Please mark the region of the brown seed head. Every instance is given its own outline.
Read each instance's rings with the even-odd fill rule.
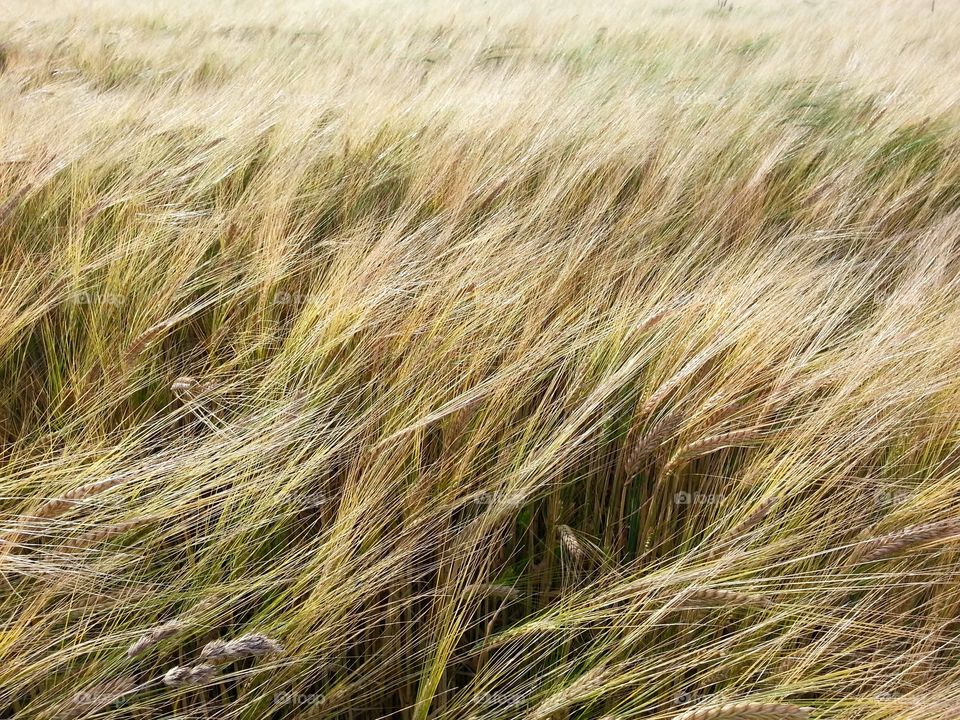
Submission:
[[[281,644],[274,640],[258,634],[250,634],[228,641],[216,640],[209,643],[204,647],[201,653],[201,659],[209,663],[218,664],[227,663],[250,657],[259,657],[282,652],[283,648]]]
[[[50,518],[58,516],[74,505],[77,501],[102,492],[123,482],[125,477],[121,475],[115,475],[104,479],[86,484],[67,492],[59,498],[52,499],[39,508],[37,512],[37,517]]]
[[[127,649],[127,656],[133,658],[163,640],[172,636],[181,631],[184,627],[184,623],[178,620],[174,619],[151,629],[146,632],[135,642]]]
[[[664,476],[668,476],[688,460],[705,455],[722,448],[734,446],[755,439],[761,434],[757,428],[748,428],[705,437],[700,440],[690,443],[678,450],[663,469]]]
[[[861,557],[860,562],[868,562],[880,560],[897,554],[905,549],[947,537],[960,532],[960,519],[948,519],[927,524],[910,526],[901,530],[875,539],[859,549],[858,553]]]
[[[681,418],[679,412],[672,412],[663,418],[640,438],[633,446],[627,456],[624,466],[627,478],[632,478],[640,469],[641,464],[644,458],[659,447],[679,426]]]
[[[806,720],[809,715],[810,708],[799,707],[791,704],[775,703],[740,702],[689,710],[676,717],[675,720]]]
[[[180,397],[188,397],[194,395],[199,388],[199,383],[195,378],[188,376],[180,376],[172,383],[171,388],[173,393]]]
[[[171,687],[180,687],[190,685],[206,684],[216,678],[219,674],[219,670],[211,665],[202,663],[192,667],[178,666],[170,669],[165,674],[163,678],[163,683]]]
[[[566,525],[559,525],[557,529],[559,533],[561,541],[568,552],[578,561],[583,559],[586,554],[582,545],[571,528]]]
[[[706,588],[694,590],[686,599],[683,605],[698,604],[703,604],[720,606],[731,605],[743,605],[761,607],[770,607],[775,604],[772,599],[764,595],[727,590]]]

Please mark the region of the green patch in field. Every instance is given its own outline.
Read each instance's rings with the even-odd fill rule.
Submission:
[[[90,81],[97,91],[105,92],[128,86],[143,83],[146,79],[151,65],[143,58],[119,54],[111,48],[107,47],[100,53],[78,58],[77,67],[83,77]]]
[[[522,59],[524,52],[527,48],[523,44],[506,42],[504,43],[494,43],[484,48],[477,57],[477,64],[482,66],[489,65],[499,65],[508,61]]]
[[[231,68],[221,56],[214,54],[207,54],[194,70],[191,76],[192,84],[199,87],[220,86],[231,76]]]
[[[667,65],[658,55],[658,51],[653,36],[645,32],[635,32],[627,34],[610,36],[605,28],[601,28],[590,43],[561,49],[540,56],[541,61],[548,66],[558,64],[575,74],[581,74],[599,67],[620,67],[630,70],[634,77],[650,78],[662,73]]]
[[[948,153],[941,138],[944,129],[929,121],[901,127],[892,136],[877,149],[868,163],[872,169],[871,178],[876,180],[894,173],[905,173],[912,178],[937,171]]]
[[[272,153],[272,142],[273,128],[268,128],[259,134],[253,141],[250,151],[235,162],[231,171],[222,176],[210,190],[211,197],[217,206],[224,207],[230,207],[242,197],[249,187],[265,166]]]
[[[752,59],[759,56],[773,44],[773,37],[770,35],[761,35],[759,37],[744,41],[734,46],[732,51],[734,55],[748,59]]]
[[[785,101],[785,120],[801,126],[823,131],[848,131],[858,126],[867,116],[875,111],[873,103],[870,99],[864,100],[842,86],[820,82],[812,81],[804,83],[785,83],[774,87],[774,94],[783,94]]]

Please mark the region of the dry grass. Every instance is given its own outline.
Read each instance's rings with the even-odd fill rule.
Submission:
[[[814,720],[952,719],[960,702],[958,487],[960,483],[960,113],[960,6],[946,2],[715,0],[359,3],[248,3],[10,0],[0,8],[0,603],[0,716],[21,718],[433,720],[600,720],[808,716]]]

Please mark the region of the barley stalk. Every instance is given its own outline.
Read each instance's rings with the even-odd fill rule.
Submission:
[[[760,431],[755,428],[748,428],[705,437],[680,448],[670,459],[664,467],[663,474],[668,477],[684,463],[692,459],[709,454],[719,449],[730,447],[755,439],[760,436]]]
[[[731,540],[736,540],[748,533],[752,529],[766,518],[772,508],[778,501],[778,496],[773,496],[763,501],[740,523],[724,535]],[[715,548],[710,552],[709,557],[714,557],[722,551],[722,545]]]
[[[583,547],[573,531],[569,526],[561,524],[557,526],[561,541],[566,549],[574,559],[578,562],[582,561],[586,555]]]
[[[83,535],[79,540],[80,545],[90,545],[123,534],[144,524],[150,520],[147,518],[139,518],[129,521],[113,525],[97,528]]]
[[[163,677],[163,683],[171,687],[180,687],[192,685],[206,684],[217,678],[220,673],[219,669],[210,664],[202,663],[192,667],[178,666],[174,667],[167,671]]]
[[[876,538],[858,547],[855,556],[862,563],[884,559],[897,554],[911,547],[924,544],[948,537],[960,531],[960,519],[948,519],[927,524],[910,526],[898,531]]]
[[[155,324],[136,337],[124,352],[121,361],[122,368],[126,371],[130,369],[146,348],[150,344],[160,335],[174,324],[174,320],[168,319]]]
[[[196,398],[217,388],[215,382],[202,382],[191,376],[180,376],[171,383],[170,390],[180,399],[185,402]],[[300,417],[297,413],[298,409],[303,409],[304,402],[302,397],[281,411],[283,420],[292,422]]]
[[[208,643],[201,652],[200,658],[209,664],[224,664],[251,657],[260,657],[282,652],[283,648],[281,644],[274,640],[260,634],[248,634],[230,641],[216,640]]]
[[[103,198],[86,210],[81,217],[80,224],[85,225],[91,221],[97,215],[110,206],[111,200],[107,198]]]
[[[576,679],[569,685],[545,700],[533,710],[527,717],[531,720],[545,720],[572,704],[597,695],[603,688],[609,672],[606,668],[595,668],[588,671]]]
[[[718,403],[718,399],[723,396],[718,392],[706,401],[705,408],[711,408],[703,419],[698,423],[703,427],[714,427],[720,424],[741,409],[742,403],[735,401],[729,401],[725,403]]]
[[[771,607],[775,605],[772,599],[764,595],[729,590],[706,588],[694,590],[684,599],[684,603],[689,602],[698,602],[713,605],[741,605],[763,607]]]
[[[36,517],[43,518],[50,518],[58,516],[81,500],[105,491],[123,482],[125,478],[121,475],[117,475],[86,484],[68,492],[59,498],[53,499],[41,506],[36,513]]]
[[[627,477],[631,478],[636,475],[645,456],[661,445],[679,426],[681,418],[679,413],[673,412],[662,419],[634,444],[627,456],[624,465]]]
[[[199,389],[200,385],[196,379],[190,376],[181,376],[174,380],[170,388],[173,393],[180,397],[192,396]]]
[[[176,619],[174,619],[160,625],[149,630],[145,633],[136,641],[130,645],[127,651],[127,657],[133,658],[167,638],[171,637],[179,632],[185,627],[184,623]]]
[[[643,334],[649,331],[670,315],[678,311],[682,306],[682,304],[671,303],[661,308],[655,310],[640,321],[636,327],[635,331],[639,334]]]
[[[0,207],[0,226],[3,226],[33,188],[33,183],[28,183],[7,199]]]
[[[741,536],[752,529],[766,518],[779,499],[776,495],[771,497],[761,502],[751,514],[738,525],[733,528],[729,534],[734,537]]]
[[[687,366],[677,373],[664,383],[646,400],[640,411],[640,416],[645,417],[658,407],[671,392],[681,384],[700,367],[698,363],[689,363]]]
[[[801,707],[791,704],[777,703],[740,702],[726,704],[705,708],[693,709],[676,716],[675,720],[807,720],[811,708]]]

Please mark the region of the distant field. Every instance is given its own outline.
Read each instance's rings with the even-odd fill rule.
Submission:
[[[0,718],[152,720],[955,720],[960,702],[960,2],[897,0],[336,2],[5,0],[0,14]]]

